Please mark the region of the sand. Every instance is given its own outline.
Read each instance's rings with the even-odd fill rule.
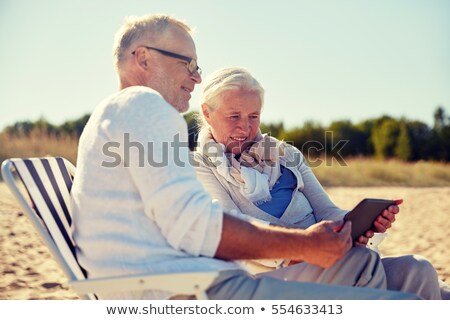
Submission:
[[[405,199],[397,220],[389,231],[388,236],[380,246],[381,255],[418,254],[428,258],[434,265],[439,275],[440,279],[450,283],[450,240],[448,236],[450,228],[450,188],[414,188],[391,187],[387,188],[328,188],[327,192],[336,204],[343,208],[350,209],[364,197],[393,199],[400,198]],[[66,278],[44,245],[28,220],[20,211],[19,206],[3,182],[0,184],[0,299],[78,299],[77,295],[65,284]]]

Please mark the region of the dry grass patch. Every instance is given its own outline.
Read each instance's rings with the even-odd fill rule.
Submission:
[[[345,161],[347,165],[341,165],[335,161],[329,161],[328,166],[324,161],[320,166],[312,167],[312,169],[321,183],[326,186],[349,186],[353,187],[360,186],[397,186],[420,187],[450,186],[450,164],[446,163],[423,161],[409,163],[396,160],[381,161],[367,158],[353,158]]]
[[[40,157],[49,155],[54,156],[60,156],[64,157],[75,164],[77,155],[78,142],[78,138],[65,135],[60,136],[54,135],[42,134],[38,132],[34,132],[28,136],[17,136],[4,133],[0,133],[0,162],[7,158],[20,157]]]

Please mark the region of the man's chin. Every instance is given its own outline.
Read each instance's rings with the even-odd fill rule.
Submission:
[[[189,107],[189,102],[178,101],[177,103],[172,104],[176,110],[180,113],[183,113],[188,111],[190,106]]]
[[[184,113],[188,111],[190,107],[188,103],[187,105],[186,105],[179,109],[177,109],[180,113]]]

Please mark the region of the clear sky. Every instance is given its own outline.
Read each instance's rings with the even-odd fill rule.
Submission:
[[[349,119],[356,122],[385,114],[433,124],[433,112],[439,104],[450,113],[450,0],[303,0],[253,1],[229,0],[225,1],[187,0],[77,0],[0,0],[0,129],[17,121],[34,120],[43,117],[56,125],[91,112],[99,101],[117,90],[117,81],[112,65],[111,53],[114,34],[125,16],[158,13],[172,14],[196,28],[195,38],[199,60],[204,76],[224,66],[240,66],[249,69],[266,89],[265,107],[262,118],[264,122],[283,122],[288,129],[300,125],[308,119],[326,125],[335,120]],[[198,99],[200,89],[198,85],[191,101],[191,110],[199,110]]]

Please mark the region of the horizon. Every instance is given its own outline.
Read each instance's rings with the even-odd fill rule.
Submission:
[[[360,121],[353,121],[349,119],[334,119],[327,123],[324,123],[319,121],[306,119],[299,124],[290,127],[286,127],[283,122],[279,122],[261,121],[261,125],[277,125],[281,123],[286,131],[293,130],[297,128],[301,128],[305,123],[312,123],[321,126],[325,128],[329,127],[332,123],[344,121],[350,121],[352,125],[357,125],[363,123],[367,121],[375,120],[387,117],[397,120],[404,120],[412,122],[417,121],[426,124],[431,130],[434,126],[434,122],[430,124],[419,119],[412,119],[405,117],[395,117],[388,114],[384,114],[377,116],[359,120]],[[41,117],[37,119],[28,119],[20,120],[10,124],[5,125],[3,128],[0,128],[0,133],[4,131],[6,128],[22,122],[28,122],[35,123],[42,120],[53,126],[61,126],[68,122],[75,121],[82,119],[85,115],[92,115],[89,113],[87,113],[78,117],[64,120],[60,123],[56,123],[49,121],[44,117]],[[446,110],[443,106],[438,106],[433,112],[439,107],[443,107],[445,112],[444,116],[450,119],[450,112]],[[184,116],[193,112],[198,112],[201,110],[191,110],[191,108],[186,112],[181,114]]]
[[[0,130],[19,121],[36,121],[41,118],[56,126],[91,113],[100,101],[118,89],[111,56],[113,37],[125,16],[152,13],[167,13],[184,20],[197,30],[193,35],[204,77],[221,67],[240,66],[248,69],[266,90],[262,122],[266,124],[282,123],[288,130],[302,125],[307,121],[327,125],[335,121],[350,120],[353,124],[385,115],[433,125],[433,113],[440,106],[449,113],[450,107],[450,1],[400,0],[395,2],[384,0],[374,2],[346,0],[337,3],[331,0],[305,1],[280,1],[276,3],[242,3],[236,0],[220,3],[199,0],[188,5],[182,0],[158,2],[139,0],[128,3],[105,1],[66,1],[48,0],[39,2],[6,0],[0,3],[0,38],[6,50],[0,51],[0,105],[3,111],[0,121]],[[198,111],[201,85],[196,87],[192,98],[190,111]]]

